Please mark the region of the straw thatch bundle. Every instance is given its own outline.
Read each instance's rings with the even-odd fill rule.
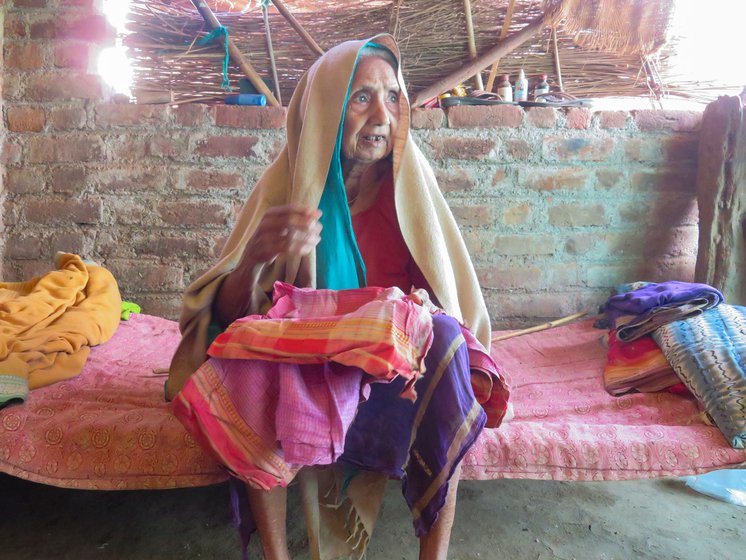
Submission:
[[[381,32],[390,32],[398,39],[403,55],[403,72],[411,95],[465,64],[469,60],[463,2],[436,0],[285,0],[284,4],[324,50],[346,39],[366,37]],[[134,92],[151,91],[170,91],[177,103],[193,101],[220,101],[227,93],[221,89],[224,49],[217,45],[197,46],[196,41],[207,33],[203,20],[189,0],[133,0],[125,45],[129,46],[135,72]],[[557,34],[565,91],[580,97],[593,97],[650,94],[649,81],[658,74],[652,57],[631,51],[621,55],[589,50],[589,43],[582,47],[588,21],[568,32],[559,27]],[[268,82],[271,74],[263,21],[258,0],[216,0],[209,3],[239,48],[259,74]],[[269,15],[274,53],[283,100],[287,103],[299,79],[317,57],[278,12],[271,9]],[[549,29],[501,60],[498,72],[515,75],[522,66],[528,75],[546,73],[553,82],[555,72]],[[495,45],[507,10],[508,0],[471,0],[477,52],[485,52]],[[538,1],[518,0],[510,27],[512,33],[543,12],[544,7]],[[661,40],[652,30],[662,31],[660,21],[649,16],[650,28],[639,38],[646,45],[658,45]],[[230,81],[236,91],[241,72],[231,63]],[[612,34],[596,42],[595,48],[611,45]],[[569,5],[586,3],[579,0],[565,0]],[[603,0],[589,0],[587,4],[602,5]],[[570,25],[566,11],[564,26]]]

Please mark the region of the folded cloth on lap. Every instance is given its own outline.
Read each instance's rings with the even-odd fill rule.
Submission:
[[[674,322],[659,328],[653,333],[653,337],[678,375],[696,397],[733,448],[746,449],[746,307],[722,304],[693,318]]]

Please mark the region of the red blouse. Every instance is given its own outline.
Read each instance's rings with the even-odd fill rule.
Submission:
[[[366,278],[368,286],[388,287],[397,286],[406,294],[410,293],[412,287],[423,288],[432,293],[427,282],[410,254],[399,227],[395,205],[393,176],[388,174],[381,185],[375,201],[370,208],[352,216],[352,226],[360,252],[366,267]]]

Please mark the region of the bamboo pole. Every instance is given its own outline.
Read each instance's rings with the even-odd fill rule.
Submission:
[[[532,333],[550,329],[573,321],[587,315],[587,312],[580,312],[575,314],[539,325],[513,332],[503,335],[492,337],[491,341],[494,342],[500,341]]]
[[[564,92],[561,68],[560,62],[558,45],[557,40],[557,35],[556,26],[552,26],[553,55],[555,70],[557,76],[558,84],[560,92]]]
[[[499,38],[499,41],[503,41],[507,35],[512,21],[516,0],[510,0]],[[486,91],[492,92],[500,59],[498,58],[493,64],[489,74]]]
[[[275,93],[279,104],[282,105],[282,100],[279,80],[278,77],[276,64],[273,47],[269,21],[268,12],[268,8],[262,3],[262,9],[268,52],[270,60],[270,64],[273,77]]]
[[[429,100],[445,91],[452,89],[457,85],[503,56],[510,53],[532,37],[540,33],[546,26],[546,15],[541,15],[530,22],[524,28],[509,36],[474,61],[456,70],[447,76],[439,80],[416,94],[411,104],[412,108],[419,107]]]
[[[233,41],[230,37],[220,37],[224,45],[227,40],[229,54],[259,93],[265,95],[268,103],[273,106],[279,106],[280,104],[259,75],[245,58]],[[191,0],[203,18],[213,30],[222,26],[212,11],[204,0]]]
[[[471,4],[470,0],[463,0],[466,23],[468,46],[470,57],[473,60],[477,58],[477,53],[475,43],[474,29],[473,25],[471,8]],[[478,90],[483,90],[484,86],[482,80],[481,72],[477,72],[475,75],[475,85]]]
[[[324,51],[313,38],[301,25],[284,5],[280,0],[272,0],[272,2],[278,11],[301,37],[306,44],[313,52],[319,56],[323,55]]]

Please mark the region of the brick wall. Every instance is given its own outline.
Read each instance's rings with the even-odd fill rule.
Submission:
[[[3,211],[8,238],[2,277],[10,281],[46,271],[56,250],[67,250],[93,257],[115,273],[125,299],[139,302],[148,313],[175,318],[182,289],[215,259],[250,188],[284,143],[284,109],[189,105],[178,107],[107,104],[99,80],[87,73],[85,60],[100,42],[103,28],[80,36],[80,21],[99,22],[83,0],[17,0],[5,16],[5,120],[8,130],[5,148],[7,198]],[[700,113],[651,111],[590,112],[586,109],[521,108],[502,106],[416,111],[413,116],[414,137],[429,158],[466,239],[496,326],[519,326],[598,306],[617,283],[634,280],[692,280],[696,254],[697,218],[694,186]]]
[[[4,64],[3,52],[4,34],[5,0],[0,0],[0,76],[2,75]],[[4,262],[6,233],[3,212],[0,210],[0,263]],[[5,169],[4,158],[0,156],[0,209],[4,207],[6,195],[5,191],[4,182]],[[3,146],[5,141],[5,122],[3,118],[0,124],[0,146]],[[0,113],[3,109],[3,99],[2,80],[0,80]],[[0,281],[2,276],[0,274]]]

